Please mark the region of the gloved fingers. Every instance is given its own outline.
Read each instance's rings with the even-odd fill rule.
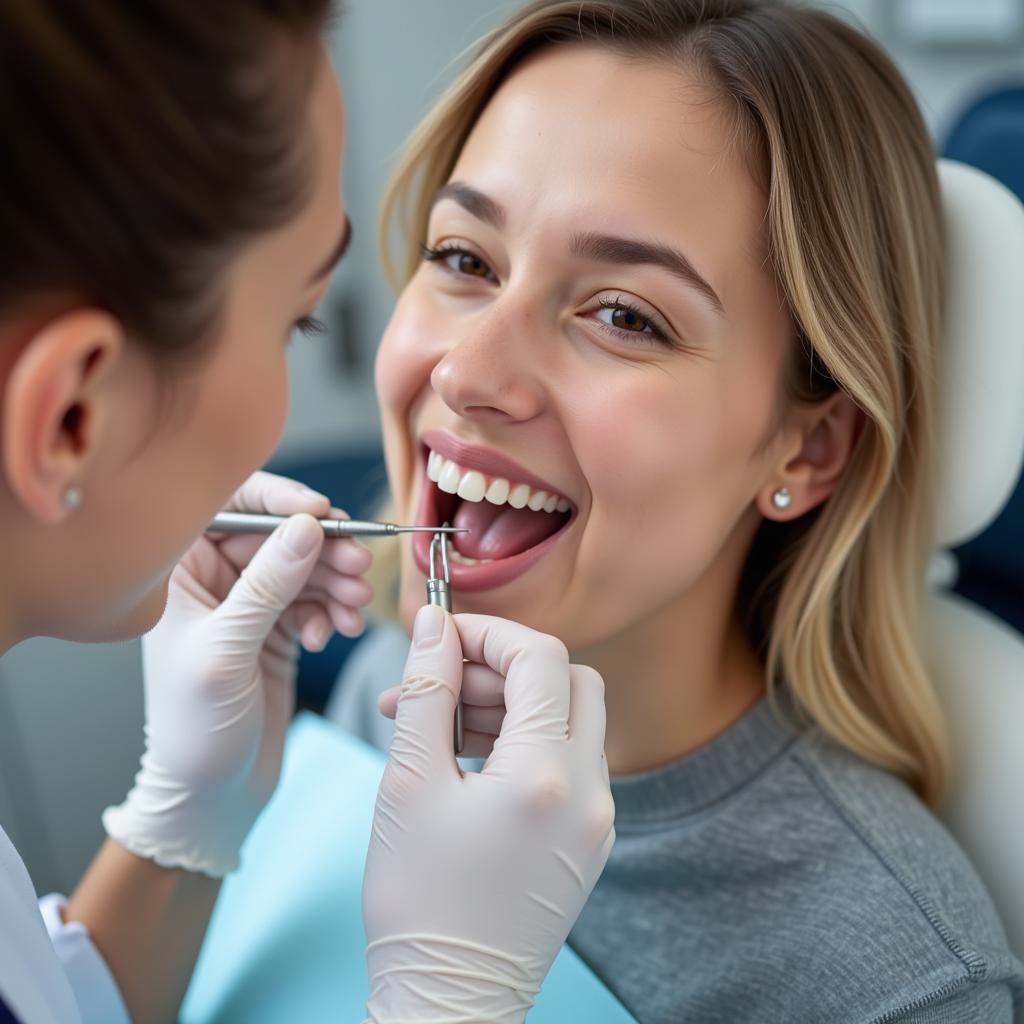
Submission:
[[[325,548],[326,561],[340,571],[350,575],[361,575],[367,571],[373,559],[373,551],[354,537],[332,539]],[[332,506],[325,518],[345,520],[352,518],[343,510]]]
[[[372,552],[352,539],[333,539],[325,539],[317,564],[317,571],[326,576],[331,574],[348,578],[357,578],[367,571],[372,563]],[[252,534],[216,536],[216,547],[231,566],[235,567],[236,572],[249,563],[266,538],[262,535]]]
[[[351,639],[355,639],[362,635],[366,628],[365,619],[359,612],[353,609],[338,605],[332,605],[330,609],[330,616],[335,630],[342,635]]]
[[[321,591],[308,589],[299,596],[298,601],[304,605],[315,606],[322,612],[325,631],[324,645],[330,640],[334,632],[353,639],[361,635],[365,628],[365,622],[358,610],[336,602]],[[313,640],[312,636],[303,634],[303,646],[307,646],[306,639]],[[315,649],[307,647],[311,651]]]
[[[393,720],[396,716],[398,700],[401,693],[401,686],[393,686],[381,692],[378,696],[378,708],[381,714],[388,718]]]
[[[278,618],[275,631],[283,634],[291,640],[301,636],[302,632],[310,621],[315,618],[326,617],[326,613],[321,603],[315,600],[306,600],[300,595]]]
[[[390,753],[389,770],[405,773],[406,778],[419,778],[426,784],[445,771],[458,772],[452,749],[453,712],[461,689],[462,671],[462,648],[451,616],[438,608],[425,605],[418,613],[413,632],[413,640],[404,670],[401,691],[397,704],[395,732]]]
[[[359,577],[367,572],[373,562],[373,552],[353,538],[331,538],[326,541],[320,560],[321,563],[339,573],[353,577]]]
[[[465,709],[476,707],[498,710],[502,719],[505,713],[504,698],[504,679],[487,666],[465,663],[463,667],[463,682],[461,696]],[[381,713],[386,717],[393,719],[401,686],[394,686],[381,692],[378,697],[378,706]]]
[[[526,733],[534,743],[539,740],[564,741],[567,735],[570,700],[569,657],[564,644],[556,638],[511,621],[490,616],[463,613],[454,616],[466,658],[470,661],[485,664],[505,677],[504,700],[507,711],[502,728],[501,740]]]
[[[199,536],[172,571],[164,619],[173,614],[177,616],[203,615],[217,606],[237,579],[237,572],[225,560],[209,537]]]
[[[296,598],[293,605],[319,606],[331,625],[331,633],[335,630],[352,639],[362,634],[365,628],[364,620],[358,609],[343,601],[338,600],[321,586],[307,585]],[[291,608],[283,612],[279,622],[285,628],[297,632],[306,619],[298,620],[291,615]],[[364,598],[366,593],[357,587],[351,594],[347,585],[336,580],[332,585],[344,598]],[[303,641],[304,647],[308,638],[304,636]],[[310,579],[314,579],[317,569]],[[325,641],[330,639],[329,633]],[[330,577],[322,577],[326,580]]]
[[[325,594],[338,603],[350,608],[359,608],[367,606],[373,600],[373,587],[360,577],[343,574],[326,565],[322,561],[314,568],[307,585],[307,590],[314,590]]]
[[[492,744],[500,733],[505,714],[505,707],[481,707],[464,704],[463,709],[464,728],[482,734],[489,736]]]
[[[235,494],[227,507],[236,510],[286,515],[306,512],[318,518],[348,519],[347,512],[333,507],[325,496],[296,481],[270,473],[259,472],[252,475]],[[316,566],[310,580],[312,588],[320,587],[341,604],[350,608],[362,607],[372,599],[372,588],[365,582],[355,578],[367,570],[372,562],[372,553],[353,539],[322,540]],[[228,535],[217,543],[225,558],[240,570],[251,562],[266,540],[262,535]],[[340,609],[332,611],[331,618],[336,619],[339,630],[353,636],[363,632],[362,620],[358,615]]]
[[[464,731],[463,735],[464,741],[463,748],[458,757],[487,759],[492,751],[496,736],[488,732],[479,732],[471,729],[464,722]]]
[[[289,677],[294,673],[302,629],[306,627],[304,620],[302,628],[297,628],[290,623],[286,623],[279,619],[275,627],[270,630],[260,650],[253,651],[251,643],[248,646],[249,661],[254,657],[260,658],[263,667],[269,672]],[[311,609],[310,614],[315,614],[315,610]],[[286,614],[292,614],[290,609]]]
[[[572,664],[569,669],[571,692],[571,706],[569,720],[569,734],[576,745],[589,752],[589,756],[596,760],[603,757],[606,725],[606,714],[603,679],[597,671],[589,666]]]
[[[489,756],[494,742],[500,732],[505,713],[504,706],[496,707],[480,707],[463,703],[463,716],[464,730],[467,734],[473,732],[487,737],[486,751],[482,754],[465,753],[465,756]],[[398,700],[401,692],[401,687],[392,687],[378,695],[378,708],[384,716],[391,719],[395,718]]]
[[[295,515],[271,534],[257,551],[221,604],[213,613],[219,623],[231,625],[225,632],[237,646],[248,644],[260,648],[283,612],[305,589],[324,541],[323,533],[316,520],[308,515]]]
[[[334,633],[335,629],[330,617],[320,609],[309,618],[300,631],[300,641],[305,649],[311,653],[318,653],[323,650]]]
[[[279,621],[279,626],[297,636],[303,648],[312,654],[322,651],[335,632],[335,628],[331,618],[322,604],[315,602],[300,602],[292,605]]]
[[[316,517],[327,517],[331,509],[328,497],[294,480],[264,471],[260,471],[251,475],[240,487],[225,506],[226,510],[290,516],[304,511]]]
[[[219,553],[228,564],[228,568],[233,569],[236,577],[240,569],[249,563],[267,538],[262,535],[252,534],[219,535],[215,533],[212,538]]]
[[[504,707],[505,678],[488,666],[468,661],[463,668],[462,700],[465,704],[486,707]]]

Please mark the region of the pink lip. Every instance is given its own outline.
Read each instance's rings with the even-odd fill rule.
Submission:
[[[547,554],[568,531],[577,516],[577,509],[573,505],[569,521],[554,534],[535,546],[517,555],[488,564],[464,565],[453,560],[449,562],[451,587],[455,591],[470,593],[494,589],[512,581],[525,573]],[[515,463],[494,453],[484,452],[488,457],[488,466],[463,462],[448,449],[436,447],[433,442],[438,436],[444,441],[446,435],[436,435],[432,432],[423,436],[424,443],[465,468],[476,468],[489,474],[498,475],[490,468],[500,464],[503,472],[518,474],[519,470]],[[435,504],[436,488],[426,476],[425,465],[421,463],[420,468],[422,486],[415,523],[437,523],[438,513]],[[426,533],[412,534],[412,548],[415,564],[424,577],[430,576],[429,549],[432,536]],[[529,482],[537,488],[553,489],[528,473],[525,479],[521,476],[515,477],[521,482]],[[467,448],[470,453],[484,450]]]
[[[474,469],[491,477],[501,477],[514,483],[526,483],[534,489],[568,498],[564,492],[531,472],[513,460],[497,452],[460,441],[444,431],[428,430],[419,439],[431,449],[465,469]]]

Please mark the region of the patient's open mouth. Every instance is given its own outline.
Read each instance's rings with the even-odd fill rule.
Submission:
[[[495,588],[519,576],[543,557],[575,518],[576,508],[569,499],[547,487],[540,480],[502,456],[455,442],[443,432],[429,432],[423,436],[424,476],[416,521],[424,524],[449,522],[455,526],[468,528],[468,533],[453,535],[450,562],[452,587],[456,590],[475,591]],[[413,553],[420,571],[427,572],[430,534],[423,534],[413,537]]]

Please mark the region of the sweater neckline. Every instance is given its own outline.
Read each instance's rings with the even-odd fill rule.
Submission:
[[[612,777],[611,787],[616,809],[615,830],[640,829],[684,818],[702,811],[752,782],[799,738],[806,725],[801,725],[791,697],[781,685],[771,698],[764,696],[731,726],[697,750],[670,764],[646,772]]]

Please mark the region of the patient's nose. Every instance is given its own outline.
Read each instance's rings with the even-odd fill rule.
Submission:
[[[461,416],[516,421],[527,421],[539,415],[546,405],[546,394],[541,368],[537,361],[528,318],[495,307],[468,326],[464,336],[450,348],[431,373],[431,384],[435,391],[450,408]]]

